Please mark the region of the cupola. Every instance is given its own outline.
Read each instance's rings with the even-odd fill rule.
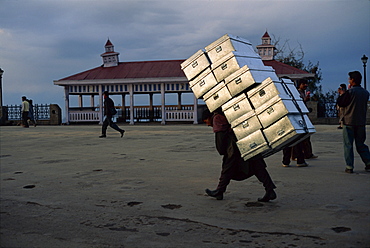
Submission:
[[[261,41],[262,39],[262,44],[257,46],[256,47],[258,51],[258,53],[262,59],[263,60],[274,60],[274,56],[276,55],[276,48],[275,46],[271,44],[271,38],[268,33],[267,30],[263,36],[262,35]]]
[[[119,61],[118,57],[119,53],[114,51],[114,47],[110,40],[108,39],[105,45],[105,53],[101,54],[102,60],[103,58],[103,65],[104,67],[108,67],[117,66],[119,62]]]

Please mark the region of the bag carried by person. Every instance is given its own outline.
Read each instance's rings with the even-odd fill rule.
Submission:
[[[112,108],[110,109],[111,115],[113,115],[117,114],[117,110],[114,108]]]

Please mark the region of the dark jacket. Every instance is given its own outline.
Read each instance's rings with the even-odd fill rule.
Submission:
[[[343,121],[344,125],[355,126],[359,126],[366,125],[366,121],[367,105],[369,98],[369,92],[360,86],[354,86],[348,90],[338,98],[337,103],[339,107],[344,107],[343,114]]]
[[[115,114],[113,113],[112,113],[115,108],[113,100],[111,98],[107,97],[106,99],[105,97],[104,104],[104,115],[108,116],[112,116]]]
[[[234,151],[229,151],[231,146],[232,138],[233,135],[230,124],[228,122],[225,116],[217,113],[213,116],[212,120],[212,124],[213,130],[215,134],[215,138],[216,148],[220,155],[225,155],[229,152],[233,152]]]

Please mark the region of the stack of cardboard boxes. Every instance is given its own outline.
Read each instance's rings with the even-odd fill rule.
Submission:
[[[189,85],[197,98],[204,100],[208,108],[212,112],[221,107],[233,130],[238,140],[237,144],[242,156],[246,160],[260,154],[265,157],[279,151],[285,147],[294,145],[315,132],[314,127],[307,116],[308,111],[292,81],[288,79],[280,80],[272,67],[265,66],[261,58],[254,50],[250,42],[242,38],[226,34],[206,47],[200,50],[182,63],[182,69],[189,81]]]

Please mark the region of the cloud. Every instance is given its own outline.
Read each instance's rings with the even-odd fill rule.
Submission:
[[[271,34],[284,40],[288,39],[292,46],[301,44],[305,52],[305,61],[319,62],[324,78],[323,83],[324,89],[336,89],[338,82],[346,81],[348,70],[362,70],[361,56],[365,54],[370,55],[369,47],[370,39],[370,2],[366,0],[344,1],[324,0],[279,1],[219,0],[107,0],[103,1],[75,0],[54,1],[46,0],[2,0],[0,11],[0,66],[4,71],[4,104],[18,104],[18,96],[28,91],[47,101],[57,100],[59,104],[64,105],[62,87],[53,85],[53,81],[103,64],[100,54],[104,52],[104,45],[108,37],[115,46],[115,50],[120,52],[120,61],[160,60],[165,59],[185,59],[200,49],[227,33],[243,37],[251,41],[254,46],[260,44],[262,36],[266,30]]]

